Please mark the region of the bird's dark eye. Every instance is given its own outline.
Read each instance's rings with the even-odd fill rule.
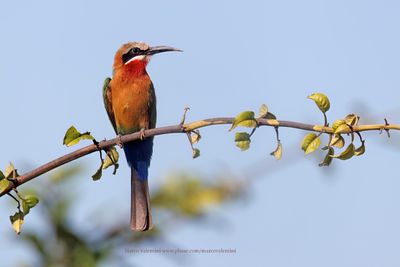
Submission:
[[[131,49],[131,53],[134,54],[139,54],[141,52],[140,48],[136,47],[135,47]]]

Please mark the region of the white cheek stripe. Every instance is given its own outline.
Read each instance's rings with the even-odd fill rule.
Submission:
[[[130,62],[138,60],[141,61],[146,61],[148,62],[150,58],[148,56],[144,55],[138,55],[140,56],[136,56],[132,58],[123,65],[126,65],[130,63]]]

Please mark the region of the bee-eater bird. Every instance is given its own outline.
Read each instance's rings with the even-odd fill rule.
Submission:
[[[125,153],[128,164],[131,168],[131,209],[130,228],[135,231],[144,231],[149,230],[152,226],[152,222],[149,193],[148,184],[148,170],[153,150],[153,137],[145,138],[144,134],[144,130],[154,128],[156,124],[156,98],[154,88],[151,80],[145,69],[152,55],[163,52],[174,51],[182,51],[165,45],[152,47],[142,42],[131,42],[123,45],[117,50],[114,58],[112,79],[106,78],[103,88],[103,99],[107,113],[117,135],[123,135],[141,131],[141,140],[134,141],[123,144],[123,148]]]

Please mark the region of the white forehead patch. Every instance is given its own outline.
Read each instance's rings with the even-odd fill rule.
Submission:
[[[148,62],[150,60],[150,56],[144,55],[139,55],[137,56],[136,56],[132,58],[123,65],[126,65],[130,63],[130,62],[137,61],[144,61]]]

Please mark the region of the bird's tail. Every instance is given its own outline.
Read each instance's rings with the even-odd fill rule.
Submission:
[[[152,222],[150,202],[149,193],[148,183],[148,179],[141,179],[136,172],[135,168],[131,167],[131,211],[130,228],[134,231],[146,231],[152,228]]]

